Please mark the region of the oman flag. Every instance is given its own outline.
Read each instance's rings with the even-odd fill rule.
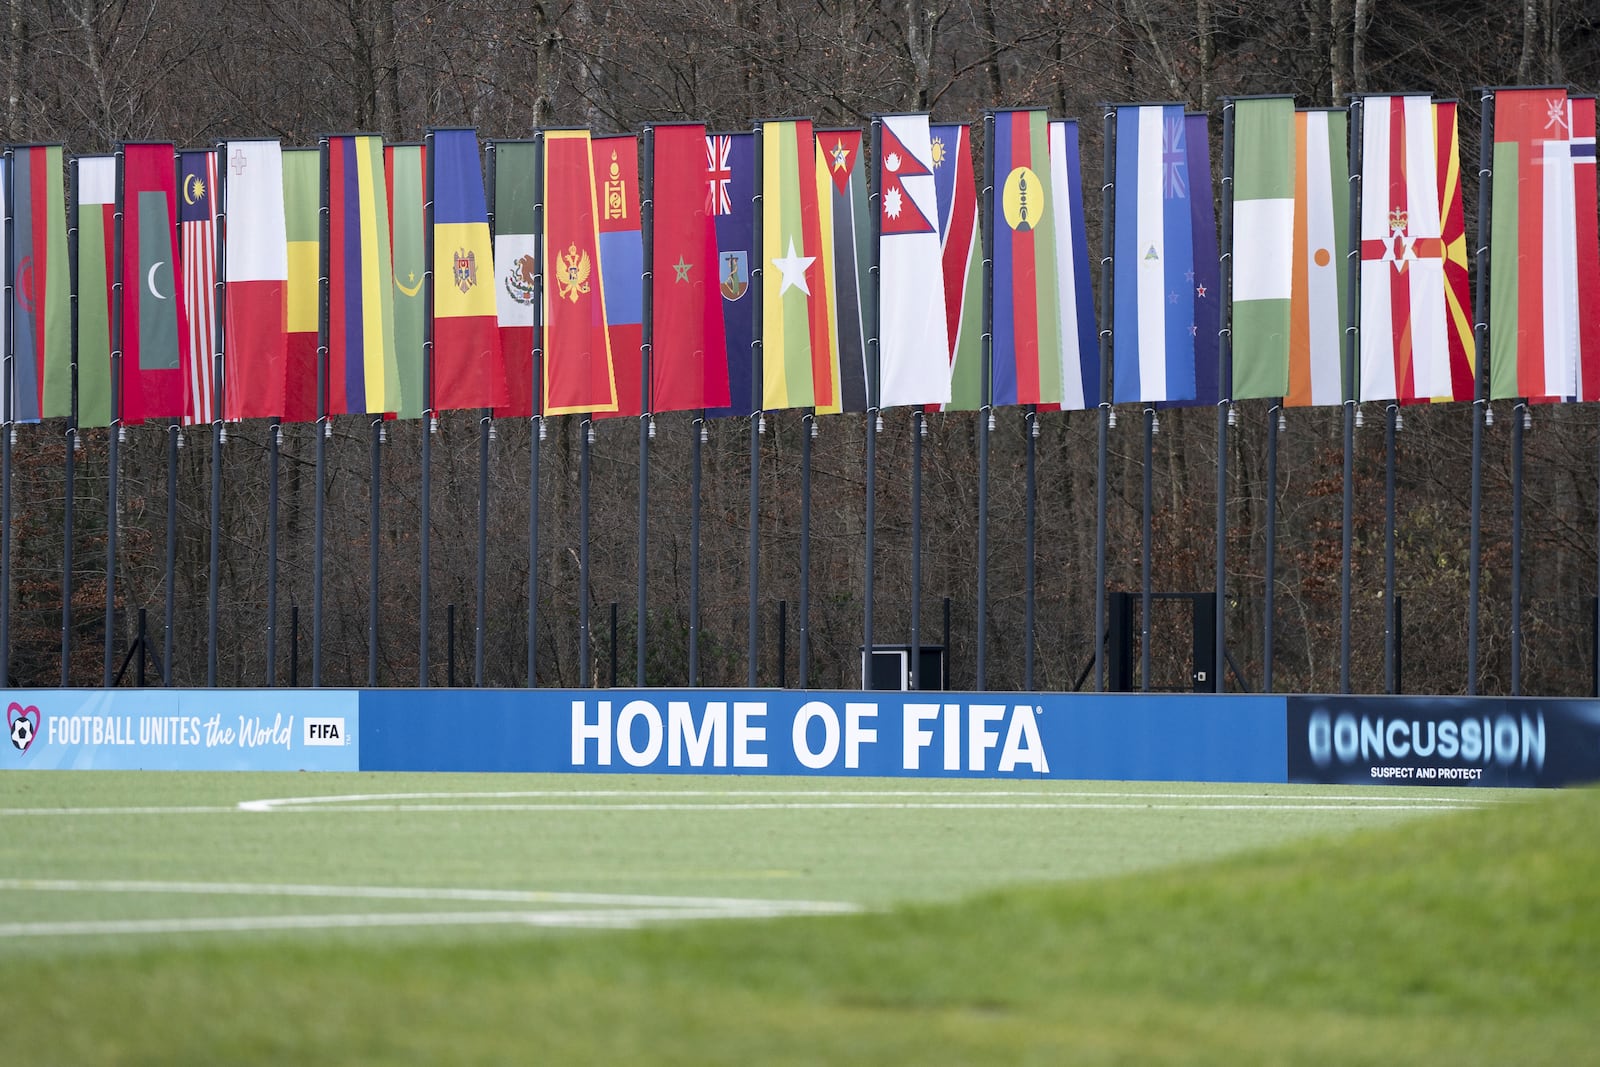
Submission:
[[[287,382],[288,245],[286,228],[282,150],[278,140],[229,141],[223,150],[227,168],[225,264],[224,417],[230,419],[283,417]]]

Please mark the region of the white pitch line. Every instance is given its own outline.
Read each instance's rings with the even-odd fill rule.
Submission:
[[[106,807],[15,808],[8,810],[6,817],[114,815],[177,815],[200,814],[234,814],[239,810],[236,806],[184,806],[162,807],[145,806],[120,808]]]
[[[1109,810],[1146,811],[1239,811],[1294,812],[1325,811],[1380,812],[1434,810],[1403,802],[1384,804],[1261,804],[1090,802],[835,802],[670,803],[528,804],[354,804],[346,807],[318,806],[280,806],[264,809],[281,815],[320,812],[349,814],[368,813],[560,812],[565,813],[642,812],[682,812],[719,813],[752,811],[966,810],[971,811],[1010,811],[1035,810],[1080,811]]]

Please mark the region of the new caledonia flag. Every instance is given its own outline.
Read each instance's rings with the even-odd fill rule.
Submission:
[[[994,187],[989,221],[994,233],[994,290],[992,400],[995,405],[1061,403],[1060,321],[1055,223],[1046,113],[1040,110],[1000,111],[994,114]]]
[[[707,213],[714,217],[717,257],[716,275],[726,341],[729,407],[708,407],[707,418],[750,415],[754,410],[752,345],[754,330],[750,291],[750,269],[754,235],[754,133],[708,134],[706,136],[705,200]]]

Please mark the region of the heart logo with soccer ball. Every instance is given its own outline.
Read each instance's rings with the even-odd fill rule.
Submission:
[[[24,707],[16,702],[12,702],[7,709],[7,726],[12,745],[21,752],[26,753],[34,741],[38,733],[41,719],[39,709],[35,706]]]

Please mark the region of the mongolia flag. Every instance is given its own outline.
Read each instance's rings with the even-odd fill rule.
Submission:
[[[1452,388],[1446,313],[1444,260],[1433,106],[1428,96],[1414,95],[1367,97],[1363,107],[1360,320],[1360,399],[1397,399],[1409,394],[1427,397],[1448,395]]]
[[[1234,399],[1283,397],[1289,390],[1294,239],[1296,232],[1296,163],[1295,114],[1292,96],[1238,99],[1234,104],[1233,230],[1232,237],[1233,277],[1232,331],[1233,347],[1231,395]]]
[[[217,275],[216,212],[217,157],[215,151],[185,151],[180,154],[181,177],[179,190],[180,260],[184,305],[187,312],[187,346],[191,356],[185,375],[185,405],[182,422],[187,425],[212,423],[217,416],[215,370],[215,287]]]
[[[585,130],[557,130],[544,133],[544,186],[545,192],[543,246],[546,251],[543,300],[543,411],[545,415],[616,411],[618,406],[616,381],[607,324],[600,255],[599,220],[589,131]]]
[[[1565,397],[1576,394],[1579,339],[1576,210],[1570,105],[1563,89],[1505,89],[1494,94],[1493,180],[1490,225],[1490,382],[1492,399]]]
[[[763,408],[834,407],[830,296],[823,250],[824,242],[817,199],[815,141],[809,120],[763,121],[761,131],[762,171],[762,280]]]
[[[1402,394],[1407,401],[1470,402],[1475,398],[1476,358],[1471,288],[1469,279],[1456,101],[1435,103],[1435,133],[1441,215],[1441,237],[1443,242],[1447,332],[1452,387],[1450,391],[1435,397],[1419,396],[1412,387]]]
[[[879,248],[880,322],[880,407],[948,404],[951,399],[940,235],[938,228],[939,206],[934,169],[932,133],[926,114],[884,117],[878,156],[881,212]]]
[[[832,321],[829,356],[833,404],[816,404],[817,413],[862,412],[868,409],[869,395],[867,356],[867,323],[872,318],[871,291],[864,278],[869,247],[869,219],[864,164],[861,159],[862,133],[858,130],[828,130],[817,133],[815,180],[823,246],[819,258],[823,266]]]
[[[26,422],[71,414],[71,329],[62,149],[58,145],[14,148],[7,180],[11,219],[13,296],[9,313],[14,334],[9,420]],[[6,317],[0,315],[0,339]]]
[[[1056,241],[1057,304],[1060,321],[1062,395],[1061,406],[1068,411],[1097,407],[1100,399],[1100,362],[1081,180],[1078,129],[1075,121],[1051,121],[1050,128],[1051,185]]]
[[[188,365],[187,321],[177,282],[176,187],[176,155],[171,144],[129,144],[124,147],[122,203],[124,236],[121,268],[122,326],[122,368],[120,422],[130,424],[150,419],[180,419],[185,409],[183,369]]]
[[[994,116],[994,181],[989,217],[995,235],[993,263],[993,321],[991,402],[996,405],[1061,403],[1061,351],[1055,220],[1046,112],[1038,110],[996,112]]]
[[[607,331],[612,355],[617,398],[616,416],[637,416],[644,412],[642,373],[643,249],[638,190],[638,143],[633,134],[593,138],[592,145],[596,203],[598,207],[599,252]]]
[[[727,351],[729,407],[707,409],[706,417],[744,416],[754,412],[757,401],[753,394],[753,341],[755,326],[752,309],[753,299],[749,296],[754,235],[754,159],[755,137],[754,133],[711,134],[706,137],[706,204],[708,213],[714,217],[717,254],[717,276]]]
[[[382,138],[370,135],[347,135],[328,138],[329,315],[326,414],[393,412],[399,405],[398,368],[395,346],[389,211],[384,179]]]
[[[426,168],[428,156],[422,144],[385,145],[385,176],[390,215],[390,236],[393,265],[394,339],[400,396],[393,412],[400,419],[420,419],[429,405],[424,394],[424,351],[427,323],[427,299],[424,293],[426,266],[424,230],[427,193]],[[443,285],[448,275],[435,275],[435,287]]]
[[[1600,218],[1597,209],[1596,158],[1596,104],[1593,96],[1574,96],[1569,98],[1572,109],[1572,129],[1571,148],[1574,171],[1578,272],[1580,353],[1577,397],[1584,401],[1600,400]]]
[[[507,403],[494,409],[496,417],[530,417],[537,406],[532,360],[539,269],[536,228],[538,165],[538,145],[527,141],[501,141],[493,145],[495,230],[494,240],[495,290],[498,323],[508,385]]]
[[[982,250],[977,207],[977,196],[968,125],[963,124],[931,127],[933,169],[937,198],[951,399],[946,407],[955,410],[977,410],[984,402],[982,377],[983,273]]]
[[[505,368],[498,330],[493,282],[493,257],[476,131],[468,129],[435,130],[428,162],[433,169],[434,322],[431,377],[433,410],[450,410],[504,406],[508,401]]]
[[[116,162],[114,156],[86,156],[77,158],[78,395],[77,425],[81,428],[104,427],[111,423],[110,338],[111,289],[114,267],[114,218],[116,203]]]
[[[284,416],[287,378],[288,241],[286,228],[283,154],[278,140],[229,141],[224,148],[228,180],[224,192],[227,223],[225,249],[226,271],[223,411],[228,420]]]
[[[1296,139],[1294,241],[1292,270],[1291,319],[1288,406],[1338,405],[1343,401],[1343,343],[1347,318],[1346,261],[1349,251],[1347,112],[1341,109],[1300,111],[1295,114]]]
[[[729,405],[728,356],[724,331],[714,210],[708,191],[705,153],[707,141],[704,125],[662,125],[653,130],[653,299],[651,393],[652,411],[678,411]]]
[[[287,239],[286,330],[285,394],[282,419],[286,421],[314,421],[318,416],[319,279],[321,271],[320,203],[321,199],[321,152],[310,148],[283,150],[282,155],[285,232]]]

